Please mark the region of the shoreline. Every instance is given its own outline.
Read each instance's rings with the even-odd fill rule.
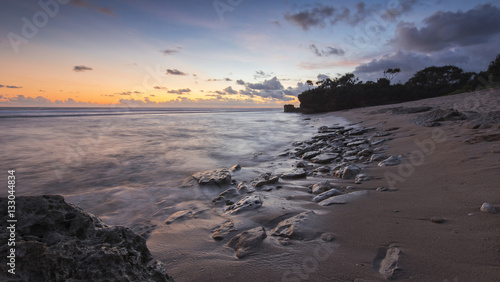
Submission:
[[[425,127],[411,123],[411,119],[424,113],[401,114],[377,113],[371,112],[397,107],[413,107],[430,106],[443,109],[456,108],[466,113],[472,104],[475,110],[482,113],[498,110],[498,90],[480,93],[468,93],[391,105],[378,106],[331,113],[364,127],[375,127],[379,130],[391,129],[386,151],[387,155],[402,155],[404,161],[398,166],[388,167],[370,166],[361,172],[375,178],[355,185],[341,180],[340,185],[354,185],[353,191],[370,190],[368,194],[342,205],[333,205],[318,209],[318,205],[311,201],[311,196],[287,195],[297,208],[314,210],[318,215],[313,228],[319,228],[324,234],[332,234],[333,242],[324,241],[317,237],[311,240],[290,240],[290,245],[283,245],[269,234],[278,221],[276,210],[266,209],[272,213],[260,215],[259,222],[274,222],[264,226],[267,234],[265,242],[251,255],[242,259],[235,258],[233,250],[226,246],[227,241],[215,242],[210,236],[202,237],[198,244],[179,238],[179,230],[168,232],[163,227],[154,231],[148,243],[154,256],[165,264],[174,278],[179,281],[219,281],[252,279],[306,281],[331,280],[342,281],[383,280],[384,276],[379,271],[380,264],[389,248],[397,248],[400,253],[393,279],[402,280],[471,280],[494,281],[500,274],[500,238],[499,215],[485,214],[479,210],[483,202],[489,202],[496,206],[500,205],[500,197],[497,192],[499,154],[500,146],[497,142],[484,142],[469,144],[464,142],[477,136],[498,132],[498,127],[467,129],[470,120],[443,121],[439,127]],[[388,171],[400,176],[394,186],[395,191],[378,192],[375,188],[390,186],[384,176]],[[202,218],[186,221],[186,225],[197,225],[209,234],[213,227]],[[306,186],[302,180],[279,180],[283,187],[292,182]],[[419,151],[424,154],[421,160],[415,159],[412,155]],[[284,188],[269,193],[286,194]],[[172,247],[168,242],[180,242],[178,246]],[[409,171],[400,172],[399,166]],[[203,251],[190,254],[190,250]],[[240,234],[241,229],[231,235]],[[335,182],[340,179],[331,177]]]

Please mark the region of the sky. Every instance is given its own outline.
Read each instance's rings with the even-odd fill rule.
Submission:
[[[0,6],[0,106],[136,106],[159,107],[281,107],[285,104],[299,104],[297,95],[308,89],[307,80],[316,81],[352,72],[363,81],[376,81],[387,68],[400,68],[401,72],[392,81],[403,83],[420,70],[428,66],[455,65],[467,71],[482,72],[500,51],[500,1],[437,0],[331,1],[193,0],[113,0],[105,1],[83,0],[1,0]]]

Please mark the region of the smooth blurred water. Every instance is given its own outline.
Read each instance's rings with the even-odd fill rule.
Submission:
[[[182,182],[196,172],[219,168],[227,168],[235,164],[250,168],[274,159],[295,141],[309,138],[318,129],[312,126],[329,125],[346,121],[330,115],[306,116],[293,113],[283,113],[281,109],[140,109],[52,108],[48,109],[2,108],[0,112],[0,143],[2,154],[1,171],[16,169],[17,186],[16,195],[59,194],[101,217],[108,223],[129,225],[135,220],[148,217],[160,209],[176,202],[189,200],[192,191],[180,188]],[[0,194],[6,197],[7,189]]]

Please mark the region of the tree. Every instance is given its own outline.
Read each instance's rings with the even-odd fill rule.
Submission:
[[[355,84],[359,79],[355,77],[356,76],[352,73],[347,73],[342,76],[338,78],[335,79],[332,83],[336,86],[351,86]]]
[[[312,85],[313,87],[313,83],[312,80],[307,80],[306,82],[307,86],[308,84],[309,90]]]
[[[414,90],[422,92],[419,96],[428,97],[434,97],[449,94],[466,85],[471,79],[474,73],[464,73],[463,70],[455,66],[448,65],[439,67],[434,66],[428,67],[418,72],[411,78],[408,81],[405,85]]]
[[[496,59],[491,62],[490,63],[487,72],[492,75],[496,80],[500,80],[500,54],[497,54]]]
[[[396,68],[392,69],[390,68],[384,71],[384,73],[385,79],[386,77],[389,81],[393,81],[392,80],[399,72],[401,72],[400,68]]]

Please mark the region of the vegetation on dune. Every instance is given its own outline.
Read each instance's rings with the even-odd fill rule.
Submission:
[[[310,79],[306,83],[310,88],[298,96],[300,103],[300,110],[305,113],[335,111],[360,107],[388,104],[441,96],[500,86],[500,53],[490,64],[487,70],[479,73],[465,72],[460,68],[452,65],[428,67],[415,73],[406,83],[391,84],[391,80],[400,72],[401,68],[392,68],[384,71],[384,78],[380,78],[375,82],[371,81],[363,82],[352,73],[347,73],[342,76],[333,79],[329,78],[316,82],[317,87],[311,88],[315,85]]]

